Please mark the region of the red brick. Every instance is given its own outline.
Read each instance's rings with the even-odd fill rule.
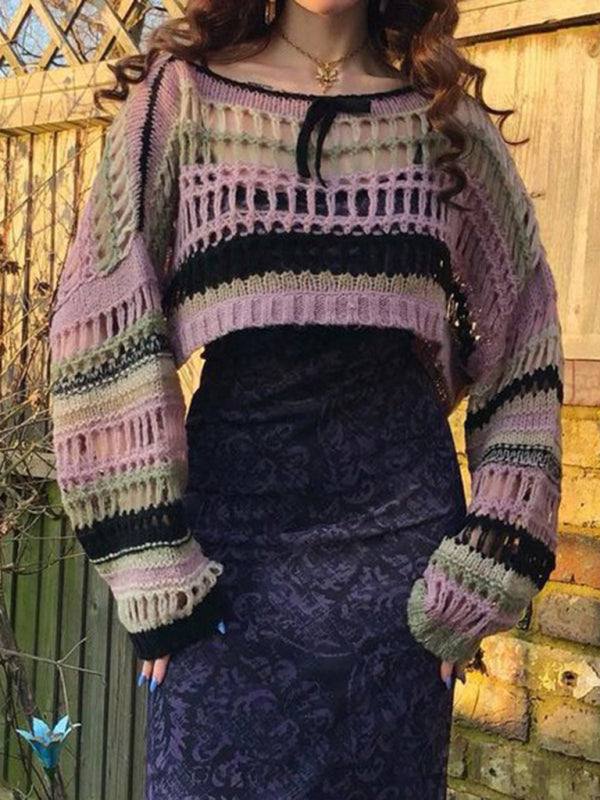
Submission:
[[[556,558],[556,567],[551,576],[551,580],[587,586],[600,589],[600,537],[562,534],[559,537]]]
[[[527,691],[521,687],[504,684],[488,678],[479,678],[469,675],[466,684],[457,683],[455,689],[454,714],[455,719],[478,728],[483,731],[497,733],[509,738],[527,741],[529,722],[529,708]]]
[[[459,779],[465,777],[466,771],[466,754],[468,743],[466,737],[457,732],[456,726],[453,726],[452,733],[448,765],[448,774]]]
[[[526,687],[530,692],[551,694],[556,697],[569,697],[600,707],[600,652],[585,651],[552,644],[543,644],[522,639],[507,633],[486,638],[484,645],[484,659],[489,677],[503,682]]]
[[[535,750],[527,746],[478,740],[468,741],[467,773],[469,783],[476,783],[515,800],[600,800],[600,777],[597,769],[588,766],[581,760]]]
[[[538,627],[540,631],[547,635],[585,644],[600,646],[600,598],[588,595],[565,591],[556,590],[553,586],[552,589],[541,593],[534,604],[534,626]]]
[[[449,786],[447,793],[446,800],[486,800],[486,798],[479,794],[474,794],[468,791],[464,791],[460,789],[454,789]],[[510,798],[506,798],[506,800],[510,800]]]
[[[583,704],[552,697],[535,702],[534,709],[533,741],[546,749],[595,762],[600,762],[600,710]]]

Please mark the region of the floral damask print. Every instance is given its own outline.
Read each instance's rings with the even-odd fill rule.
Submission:
[[[354,326],[284,325],[236,331],[206,346],[206,363],[187,418],[190,473],[185,500],[191,526],[208,554],[226,566],[219,582],[233,612],[225,634],[204,638],[173,655],[165,682],[148,699],[146,800],[444,800],[453,696],[440,680],[438,659],[414,640],[407,626],[406,605],[409,592],[441,538],[462,526],[466,512],[462,481],[450,428],[426,370],[412,350],[410,331]]]

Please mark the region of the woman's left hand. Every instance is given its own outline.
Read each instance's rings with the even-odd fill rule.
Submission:
[[[138,676],[138,688],[146,681],[150,681],[150,691],[152,691],[164,681],[167,673],[168,666],[171,656],[168,654],[155,660],[144,660]]]
[[[442,680],[450,690],[451,686],[452,677],[459,678],[463,683],[466,683],[465,666],[467,662],[465,661],[458,661],[454,662],[448,661],[442,661],[440,667],[440,675]]]

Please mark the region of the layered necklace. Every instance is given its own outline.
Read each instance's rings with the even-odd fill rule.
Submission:
[[[279,28],[275,31],[287,42],[298,51],[312,60],[317,66],[317,70],[315,74],[315,78],[321,85],[324,93],[335,83],[340,79],[339,71],[337,66],[350,58],[366,46],[369,40],[368,34],[360,45],[341,58],[330,61],[325,61],[314,56],[290,40]]]

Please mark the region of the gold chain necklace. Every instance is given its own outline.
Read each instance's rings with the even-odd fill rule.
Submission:
[[[324,92],[328,90],[333,84],[339,80],[339,73],[337,65],[348,59],[363,48],[368,43],[369,39],[368,34],[362,43],[348,54],[336,60],[328,61],[323,60],[316,57],[304,50],[289,39],[279,28],[276,32],[293,47],[316,63],[318,67],[315,77],[322,87]]]

